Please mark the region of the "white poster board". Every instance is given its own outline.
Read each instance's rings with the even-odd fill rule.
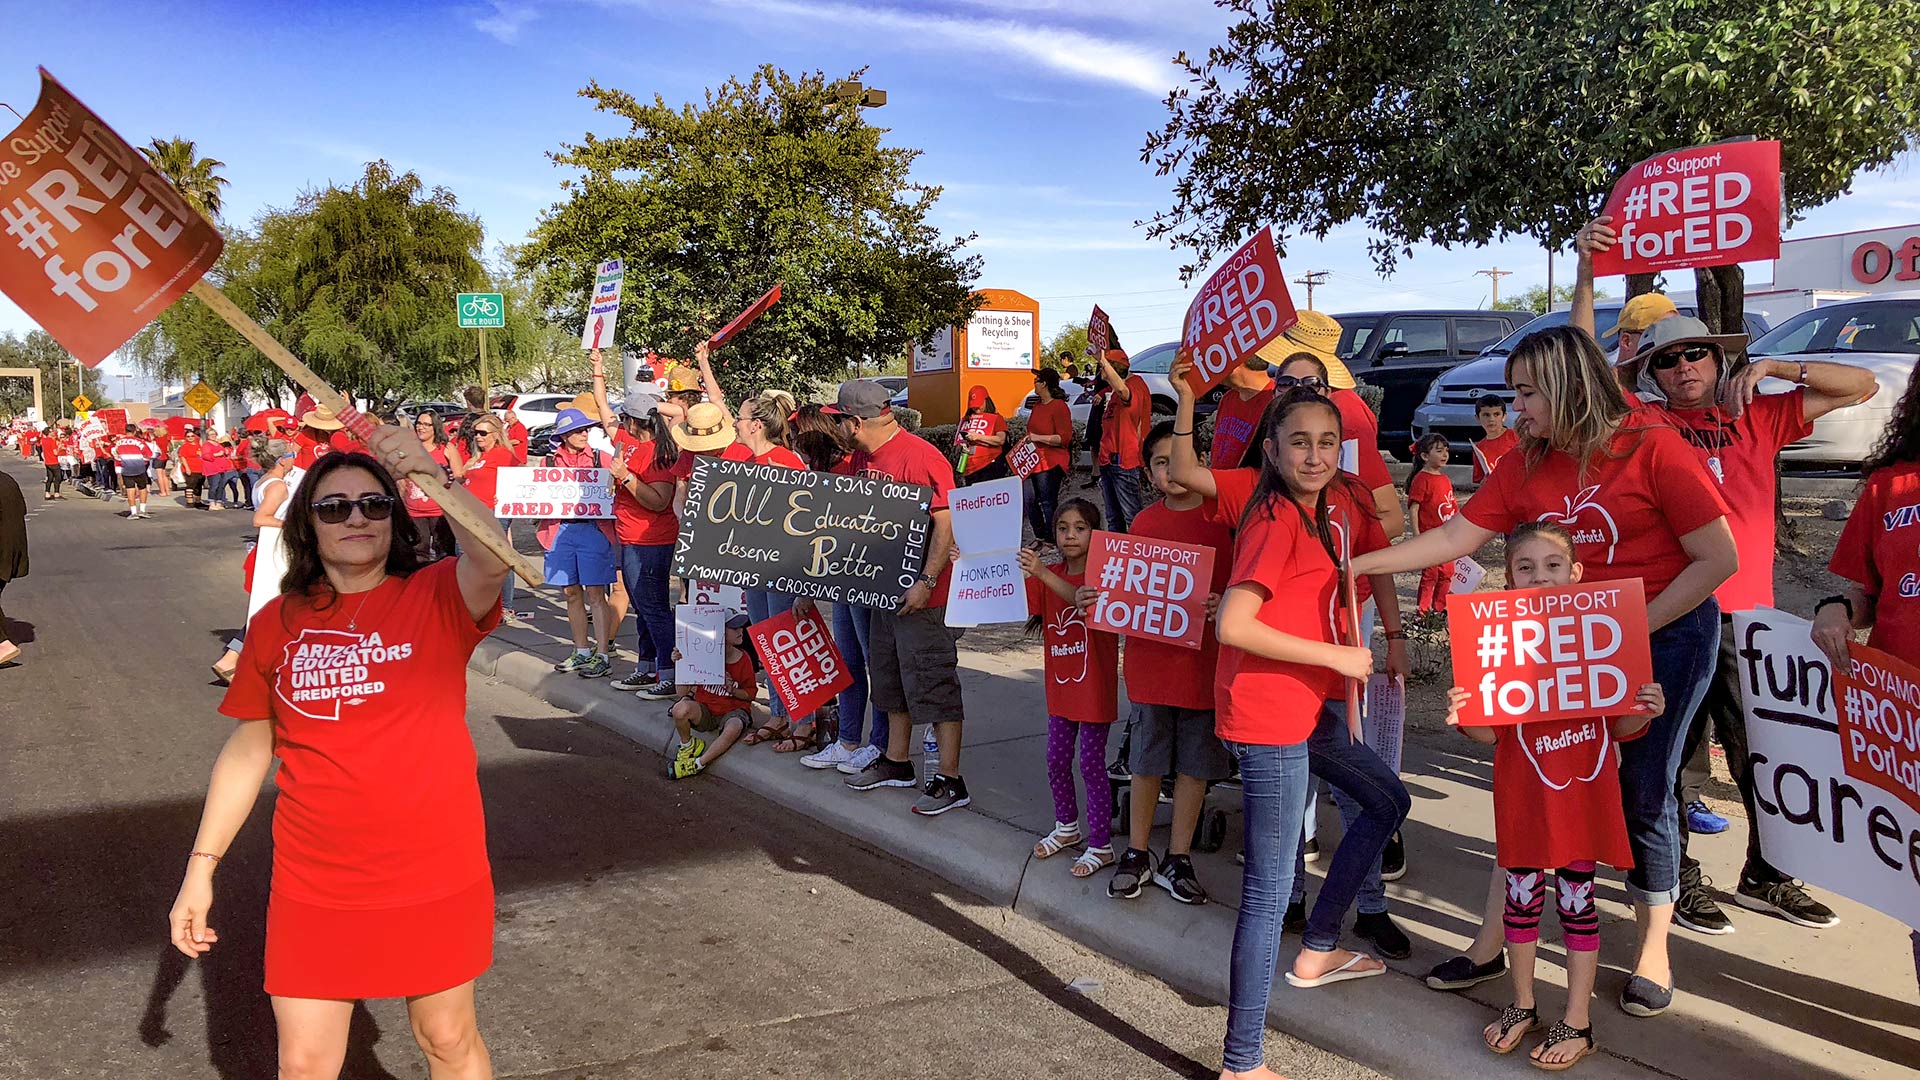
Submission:
[[[1472,559],[1464,556],[1454,560],[1453,573],[1450,589],[1450,593],[1470,593],[1476,591],[1485,576],[1486,570]]]
[[[693,604],[716,604],[738,612],[746,612],[745,590],[738,586],[699,581],[689,583],[689,602]]]
[[[607,469],[530,466],[498,468],[496,518],[569,519],[609,519],[614,517],[611,472]]]
[[[916,343],[913,351],[912,364],[912,373],[917,374],[933,372],[949,371],[953,369],[953,330],[949,328],[940,331],[933,336],[930,348],[923,348]]]
[[[1400,677],[1382,673],[1369,675],[1365,691],[1365,709],[1368,729],[1372,736],[1370,745],[1394,774],[1401,772],[1405,719],[1405,687]]]
[[[966,338],[969,367],[973,369],[1030,371],[1034,367],[1037,338],[1034,313],[1028,311],[980,310],[971,317],[967,325]]]
[[[677,684],[692,686],[716,686],[725,683],[726,637],[725,625],[730,615],[729,609],[719,605],[699,604],[681,604],[676,607],[675,632],[675,645],[681,656],[675,663],[674,677]]]
[[[994,481],[955,489],[949,493],[948,502],[954,545],[961,553],[970,555],[1020,547],[1023,513],[1023,489],[1020,477],[1009,476]]]
[[[948,626],[964,627],[1007,622],[1023,622],[1027,617],[1024,581],[1018,563],[1023,505],[1022,480],[1014,476],[951,491],[948,500],[955,547],[962,555],[954,565],[945,619]]]
[[[599,265],[594,286],[589,298],[582,338],[582,349],[611,348],[617,340],[615,336],[615,325],[623,287],[624,265],[621,259],[611,259]]]

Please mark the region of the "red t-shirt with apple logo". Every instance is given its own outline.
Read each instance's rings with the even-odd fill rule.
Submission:
[[[1587,718],[1515,724],[1496,729],[1493,789],[1498,864],[1504,868],[1557,869],[1578,861],[1594,861],[1625,870],[1633,865],[1623,814],[1615,745],[1605,719]]]
[[[1728,515],[1729,509],[1696,450],[1671,427],[1624,429],[1582,469],[1570,454],[1550,450],[1538,465],[1529,469],[1525,450],[1508,454],[1460,511],[1472,524],[1504,535],[1524,521],[1547,520],[1562,524],[1573,536],[1587,582],[1642,578],[1646,599],[1657,597],[1691,562],[1679,538]]]
[[[1114,633],[1089,629],[1081,612],[1036,578],[1027,578],[1026,587],[1029,613],[1042,617],[1047,710],[1049,715],[1086,723],[1112,723],[1118,718],[1118,637]],[[1085,583],[1085,573],[1069,573],[1063,565],[1053,565],[1052,571],[1076,588]]]

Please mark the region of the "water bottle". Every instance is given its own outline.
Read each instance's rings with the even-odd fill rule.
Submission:
[[[923,763],[922,784],[929,782],[939,773],[939,747],[934,724],[928,723],[923,741]]]

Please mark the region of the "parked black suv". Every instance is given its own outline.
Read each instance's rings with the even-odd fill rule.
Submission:
[[[1357,312],[1334,314],[1343,331],[1336,351],[1357,379],[1382,388],[1385,395],[1379,412],[1381,448],[1405,460],[1410,459],[1413,414],[1436,378],[1451,367],[1472,359],[1535,317],[1533,312],[1460,309]]]

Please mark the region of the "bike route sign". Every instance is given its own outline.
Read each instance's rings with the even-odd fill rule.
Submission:
[[[504,305],[502,293],[459,293],[457,297],[458,324],[460,328],[504,328]]]

